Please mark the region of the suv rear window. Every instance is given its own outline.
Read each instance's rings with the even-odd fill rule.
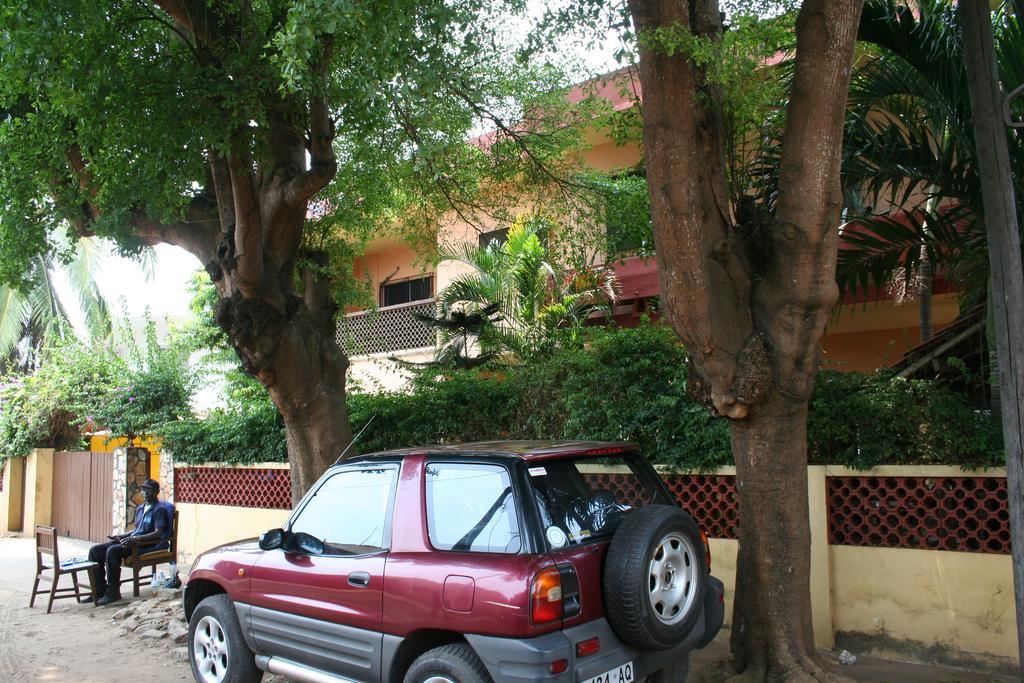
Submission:
[[[655,503],[669,503],[663,493],[651,480],[655,475],[644,470],[634,461],[640,457],[582,457],[550,460],[528,466],[528,470],[545,535],[551,549],[581,544],[609,536],[614,532],[623,515],[634,508]]]
[[[502,553],[517,553],[522,548],[510,477],[505,467],[488,464],[431,462],[426,469],[426,490],[428,531],[432,545],[439,550]]]

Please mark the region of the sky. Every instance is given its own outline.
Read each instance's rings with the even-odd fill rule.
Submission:
[[[102,261],[101,269],[96,275],[97,285],[112,308],[112,314],[115,319],[123,319],[123,310],[131,319],[143,317],[148,307],[154,320],[162,321],[166,318],[176,322],[191,317],[188,284],[196,270],[201,268],[200,261],[183,249],[167,245],[159,245],[155,248],[157,259],[152,278],[148,279],[143,267],[139,261],[114,255],[108,245],[107,254]],[[73,300],[66,278],[62,273],[57,272],[57,287],[65,301]],[[83,330],[80,313],[71,305],[69,313],[77,330]]]

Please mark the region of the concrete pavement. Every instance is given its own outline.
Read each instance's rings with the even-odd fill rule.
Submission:
[[[0,537],[0,683],[54,681],[72,683],[113,683],[138,679],[151,683],[167,683],[193,680],[188,665],[172,659],[169,653],[172,644],[160,640],[150,644],[134,636],[121,635],[112,622],[111,615],[126,603],[100,608],[77,604],[72,600],[55,601],[52,615],[45,614],[45,602],[41,595],[33,609],[27,607],[35,570],[34,539]],[[881,683],[999,683],[1016,680],[1006,676],[859,656],[856,664],[842,668],[841,673],[857,681]],[[728,657],[728,632],[724,632],[707,648],[694,654],[691,668],[698,679],[701,670]],[[89,543],[61,538],[59,544],[62,557],[86,556]],[[142,600],[150,596],[147,586],[142,592]]]

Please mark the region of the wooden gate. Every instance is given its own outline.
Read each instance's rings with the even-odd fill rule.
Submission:
[[[53,462],[52,523],[59,535],[101,543],[112,530],[112,485],[114,462],[114,454],[103,452],[55,452]]]

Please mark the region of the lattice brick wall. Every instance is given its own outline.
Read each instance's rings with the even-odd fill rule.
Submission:
[[[414,313],[433,313],[434,304],[432,300],[424,303],[351,315],[339,320],[335,341],[351,355],[369,354],[435,347],[436,333],[414,317]]]
[[[669,490],[675,497],[678,503],[692,515],[698,524],[711,538],[730,539],[737,539],[739,521],[735,477],[730,475],[680,475],[672,474],[664,477]]]
[[[702,529],[712,538],[736,539],[738,528],[738,510],[734,476],[721,475],[666,475],[664,480],[670,491],[680,505],[692,515]],[[611,490],[619,501],[635,505],[641,501],[640,488],[634,475],[621,473],[603,474],[587,474],[589,484]]]
[[[634,506],[645,502],[642,496],[643,488],[637,480],[635,475],[626,473],[585,473],[584,478],[592,488],[605,490],[614,494],[618,502]]]
[[[1006,480],[1000,477],[829,477],[827,481],[829,542],[838,545],[944,550],[1008,554],[1010,550],[1009,520]]]
[[[219,468],[181,467],[175,469],[175,503],[192,503],[273,509],[291,509],[291,486],[289,469]]]

